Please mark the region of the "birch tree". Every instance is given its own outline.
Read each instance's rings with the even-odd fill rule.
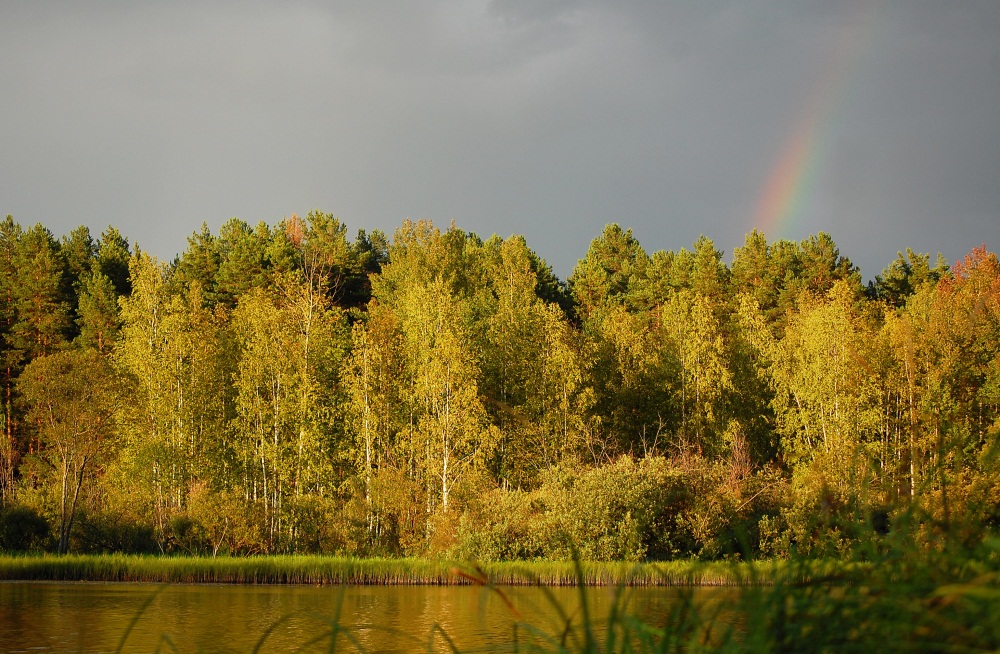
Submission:
[[[874,337],[863,320],[853,309],[853,289],[844,282],[837,282],[825,299],[808,301],[790,322],[784,339],[778,344],[772,372],[776,386],[775,405],[778,428],[782,436],[783,449],[790,461],[806,463],[817,460],[828,474],[829,480],[844,491],[864,476],[869,454],[868,446],[878,435],[881,411],[879,387],[870,372],[868,344]]]
[[[59,506],[59,528],[58,551],[61,555],[68,551],[70,535],[84,483],[95,476],[113,432],[113,416],[116,400],[115,383],[110,366],[97,352],[71,350],[38,358],[28,365],[19,380],[19,389],[28,407],[27,420],[38,433],[43,447],[42,458],[50,464],[58,488]]]
[[[718,453],[721,448],[721,435],[726,427],[722,410],[724,397],[732,388],[732,375],[728,367],[728,357],[720,325],[711,298],[695,292],[683,290],[674,294],[662,310],[663,330],[669,340],[667,346],[671,348],[679,365],[680,438],[685,447],[693,446],[708,453]]]
[[[169,288],[169,268],[141,251],[132,260],[130,267],[133,290],[131,295],[121,300],[121,335],[113,356],[118,369],[132,381],[133,393],[130,402],[122,407],[121,420],[126,446],[121,454],[120,483],[138,483],[151,506],[158,532],[165,537],[170,516],[184,509],[191,485],[206,468],[206,452],[213,447],[209,441],[223,434],[226,391],[219,337],[220,317],[205,307],[197,282],[181,293],[171,295]]]
[[[376,497],[374,478],[384,467],[396,465],[395,449],[397,445],[396,436],[406,422],[402,396],[404,369],[401,328],[395,314],[376,302],[369,306],[367,320],[354,326],[352,337],[352,349],[345,376],[352,430],[355,440],[355,459],[361,471],[368,530],[372,538],[377,538],[381,529],[381,498]]]
[[[240,483],[247,499],[263,503],[271,547],[295,546],[294,503],[307,494],[329,494],[332,490],[329,426],[332,397],[329,393],[329,373],[339,368],[338,330],[342,324],[342,314],[329,308],[303,283],[286,279],[280,291],[253,290],[241,297],[232,321],[238,349],[238,362],[234,380],[236,413],[234,428],[237,439],[236,447],[242,473]]]
[[[479,398],[477,380],[478,372],[473,355],[468,346],[469,339],[463,328],[459,303],[451,294],[443,281],[437,280],[409,288],[400,311],[408,363],[412,371],[413,385],[410,391],[410,400],[418,412],[416,433],[421,445],[427,493],[427,510],[431,513],[439,504],[442,511],[447,512],[454,487],[470,469],[481,465],[491,453],[497,438],[496,430],[490,428],[485,411]]]

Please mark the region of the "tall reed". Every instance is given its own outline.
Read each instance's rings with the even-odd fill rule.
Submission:
[[[0,555],[0,580],[93,581],[119,582],[350,585],[440,585],[472,583],[464,571],[474,569],[497,585],[540,585],[551,586],[592,585],[615,586],[744,585],[752,583],[766,583],[773,570],[781,566],[777,563],[700,563],[689,561],[653,563],[599,562],[539,561],[463,564],[431,559],[364,559],[318,556],[270,556],[231,558],[142,556],[138,555],[108,554],[104,555]]]

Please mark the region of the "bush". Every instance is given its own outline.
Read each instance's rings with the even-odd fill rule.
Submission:
[[[338,498],[305,496],[291,500],[288,515],[292,527],[293,536],[285,549],[297,553],[314,553],[341,554],[357,551],[357,524],[345,511],[344,503]]]
[[[762,515],[777,514],[783,493],[779,475],[771,469],[734,475],[726,465],[695,456],[672,459],[654,456],[637,461],[627,456],[600,467],[562,466],[543,471],[539,488],[533,491],[494,489],[484,492],[479,503],[470,506],[458,529],[456,555],[488,561],[533,558],[570,559],[573,553],[572,543],[580,557],[589,560],[664,560],[695,557],[709,559],[757,554],[759,547],[758,523]]]
[[[499,487],[484,493],[481,504],[462,516],[457,532],[457,558],[490,561],[529,559],[541,557],[545,551],[541,535],[536,532],[536,525],[539,507],[532,503],[533,493],[517,490],[505,491]]]
[[[112,512],[81,513],[73,530],[71,545],[71,551],[94,554],[99,553],[112,553],[116,552],[142,554],[160,552],[152,525],[133,521]]]
[[[15,506],[0,510],[0,551],[14,552],[41,551],[46,549],[50,543],[49,534],[49,526],[46,520],[33,509],[22,506]]]
[[[669,558],[685,549],[689,539],[677,517],[690,505],[691,498],[684,474],[665,459],[657,457],[635,461],[630,457],[622,457],[611,464],[577,473],[554,470],[545,475],[539,503],[547,508],[541,532],[565,537],[548,539],[546,556],[568,560],[572,555],[567,540],[576,543],[581,557],[588,560],[617,560],[636,561],[650,557]]]

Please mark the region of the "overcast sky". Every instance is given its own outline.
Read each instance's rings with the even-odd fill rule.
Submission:
[[[839,2],[526,0],[386,2],[57,2],[0,0],[0,210],[26,225],[42,222],[58,235],[84,223],[97,235],[109,223],[159,257],[172,258],[204,220],[215,231],[229,217],[272,222],[316,208],[335,214],[350,227],[393,231],[404,218],[428,218],[485,235],[518,233],[565,278],[606,222],[631,227],[647,251],[688,247],[702,233],[714,239],[727,260],[756,222],[772,238],[800,239],[824,229],[870,279],[907,246],[956,259],[978,244],[1000,249],[1000,3],[995,0]],[[781,221],[762,216],[761,203],[788,150],[803,142],[789,188],[799,199]]]

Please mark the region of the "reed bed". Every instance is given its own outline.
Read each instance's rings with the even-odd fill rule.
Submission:
[[[458,585],[471,584],[573,586],[580,584],[599,586],[741,586],[767,584],[781,565],[774,562],[746,563],[704,563],[681,561],[655,563],[581,562],[579,571],[573,561],[538,561],[474,563],[412,558],[368,559],[321,556],[197,557],[173,557],[108,554],[104,555],[0,555],[0,580],[89,581],[171,583],[354,585]]]

